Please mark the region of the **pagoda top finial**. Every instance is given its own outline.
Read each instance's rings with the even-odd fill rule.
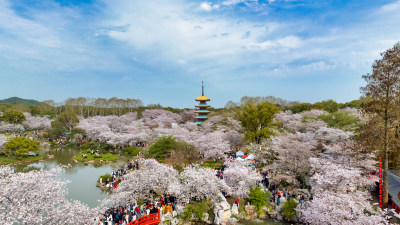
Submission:
[[[204,89],[203,80],[202,83],[202,96],[204,96]]]
[[[205,96],[204,95],[204,83],[202,80],[202,95],[194,100],[199,101],[210,101],[210,99]]]

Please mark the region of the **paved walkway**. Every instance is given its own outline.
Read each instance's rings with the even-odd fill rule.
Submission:
[[[389,194],[392,200],[396,205],[400,207],[400,201],[398,197],[398,193],[400,192],[400,178],[389,171],[388,174],[388,184]]]

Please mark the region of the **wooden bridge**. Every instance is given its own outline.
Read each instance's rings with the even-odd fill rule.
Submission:
[[[129,223],[128,225],[156,225],[160,223],[161,219],[160,210],[158,210],[158,213],[150,214],[146,216],[144,216]]]

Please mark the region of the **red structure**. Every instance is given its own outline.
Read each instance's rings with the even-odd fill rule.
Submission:
[[[156,225],[160,223],[161,219],[160,210],[158,210],[158,213],[151,214],[146,216],[144,216],[129,223],[128,225]]]
[[[382,184],[381,186],[382,182],[382,159],[383,158],[379,157],[379,163],[380,161],[379,165],[380,169],[379,167],[379,185],[380,183],[379,188],[379,206],[382,210],[383,206],[382,197]]]

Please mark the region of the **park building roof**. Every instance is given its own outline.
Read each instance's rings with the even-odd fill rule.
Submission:
[[[194,100],[198,101],[210,101],[210,98],[207,97],[202,95],[202,96],[199,97]]]

